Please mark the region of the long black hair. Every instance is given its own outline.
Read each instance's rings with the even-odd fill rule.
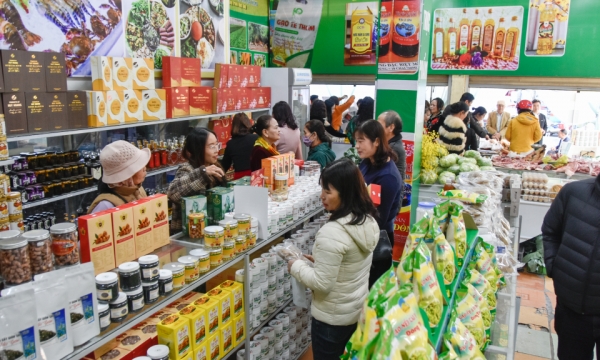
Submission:
[[[330,138],[326,133],[325,128],[323,122],[315,119],[307,122],[305,126],[309,132],[313,133],[314,132],[322,143],[328,143],[330,147],[332,146],[332,142]]]
[[[208,129],[204,128],[194,128],[187,136],[183,146],[182,153],[183,158],[187,160],[191,164],[193,168],[198,168],[201,166],[205,165],[205,154],[206,144],[211,133],[216,139],[216,134],[212,131]]]
[[[335,101],[331,99],[334,97],[330,98],[325,101],[326,111],[327,121],[328,119],[329,124],[332,124],[332,110],[334,105],[336,105]],[[338,102],[339,104],[339,99]]]
[[[282,127],[286,126],[292,130],[299,129],[297,124],[291,108],[288,103],[284,101],[280,101],[274,105],[272,115],[278,123],[278,127]]]
[[[263,130],[268,130],[269,126],[270,126],[270,122],[274,117],[270,115],[266,114],[265,115],[261,115],[255,122],[253,126],[250,129],[251,132],[257,134],[262,137],[263,135]]]
[[[376,217],[378,212],[373,204],[366,187],[364,178],[358,167],[349,158],[342,158],[333,162],[323,170],[320,181],[323,188],[330,191],[331,187],[338,191],[341,202],[339,208],[334,211],[328,221],[334,221],[352,214],[352,217],[349,223],[351,225],[362,225],[369,216]]]
[[[327,117],[327,108],[325,102],[321,100],[315,100],[312,105],[310,109],[310,115],[309,119],[314,120],[312,119],[320,120],[322,123]]]
[[[372,166],[379,168],[385,165],[388,161],[390,159],[395,162],[397,160],[397,156],[391,148],[385,138],[385,134],[383,126],[377,120],[369,120],[365,122],[355,130],[354,137],[356,140],[360,134],[374,143],[379,139],[379,143],[375,154],[373,157],[373,162],[369,159],[365,159]]]
[[[361,125],[366,121],[374,118],[374,99],[370,97],[366,97],[362,99],[362,101],[358,110],[356,114],[357,116],[357,127]]]
[[[469,109],[469,106],[464,102],[459,101],[448,106],[448,108],[449,114],[454,115],[458,114],[463,111],[468,113]]]

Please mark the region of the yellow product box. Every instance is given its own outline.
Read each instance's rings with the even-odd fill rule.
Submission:
[[[246,333],[245,322],[245,312],[242,312],[242,313],[235,317],[232,324],[233,326],[233,345],[234,347],[238,345],[244,341]]]
[[[116,266],[115,262],[114,241],[112,230],[112,218],[109,211],[105,211],[97,213],[78,217],[78,220],[80,253],[81,263],[92,262],[94,266],[95,275],[96,274],[113,270]],[[77,236],[73,238],[61,240],[62,246],[59,250],[61,251],[60,255],[69,255],[73,250],[77,248]],[[55,250],[55,256],[59,255]]]
[[[154,73],[154,58],[132,58],[132,81],[133,89],[140,90],[153,89],[155,88]]]
[[[192,291],[187,294],[181,297],[178,301],[179,301],[186,304],[191,304],[198,299],[205,295],[205,294],[193,291]]]
[[[233,295],[230,291],[224,290],[220,288],[215,288],[206,293],[206,295],[217,300],[218,300],[219,305],[218,309],[219,313],[218,319],[220,328],[223,324],[228,322],[232,319],[233,315]]]
[[[178,314],[171,314],[171,315],[162,320],[157,326],[158,340],[159,344],[168,346],[170,351],[170,359],[175,360],[179,360],[184,359],[187,354],[192,351],[192,347],[190,323],[189,319]]]
[[[105,92],[99,91],[86,91],[87,98],[88,118],[88,127],[102,127],[107,125],[107,116],[106,97]]]
[[[132,205],[134,220],[134,226],[136,249],[136,258],[147,254],[154,250],[154,236],[150,218],[152,215],[152,210],[150,204],[143,202],[134,201],[124,206]]]
[[[142,200],[149,204],[152,208],[151,215],[151,219],[154,236],[154,249],[170,244],[169,231],[168,208],[168,199],[166,195],[162,194],[155,194]]]
[[[236,317],[244,311],[243,302],[243,284],[232,280],[228,280],[219,285],[219,288],[231,292],[233,296],[233,308],[232,317]]]
[[[220,350],[221,356],[224,356],[232,350],[233,346],[233,326],[232,321],[230,321],[220,326]]]
[[[107,125],[120,125],[124,123],[123,99],[122,98],[123,94],[122,91],[116,91],[107,91],[105,97],[106,95],[107,117]]]
[[[161,120],[166,119],[166,91],[163,89],[152,89],[148,90],[142,90],[142,98],[143,120],[146,121],[150,121]]]
[[[206,310],[202,308],[192,305],[188,305],[179,311],[179,314],[189,319],[190,320],[191,330],[192,342],[194,349],[206,340],[206,337],[208,333],[208,318]]]
[[[193,350],[191,351],[186,355],[184,357],[182,360],[194,360],[194,357],[195,353]]]
[[[206,344],[207,348],[208,354],[207,360],[218,360],[222,358],[221,350],[220,337],[220,333],[218,330],[216,333],[210,336],[207,340]]]
[[[218,332],[218,328],[220,324],[219,309],[219,300],[209,296],[205,295],[193,302],[193,305],[205,309],[208,315],[208,333],[211,335]]]
[[[112,70],[113,90],[119,90],[119,91],[132,89],[133,85],[132,78],[132,58],[112,57]]]
[[[130,207],[121,208],[120,206],[109,210],[112,217],[112,232],[115,246],[114,249],[115,261],[117,265],[124,263],[124,262],[135,261],[136,257],[134,234],[134,221],[132,208]]]
[[[112,74],[111,57],[99,56],[91,56],[92,88],[95,91],[105,91],[112,90],[113,88]]]
[[[209,352],[208,351],[208,347],[207,342],[204,342],[196,347],[195,346],[194,352],[194,356],[193,360],[207,360]]]
[[[123,115],[125,123],[132,123],[139,122],[143,120],[142,109],[142,94],[141,90],[123,90]]]

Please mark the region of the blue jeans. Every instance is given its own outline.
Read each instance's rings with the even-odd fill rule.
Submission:
[[[337,360],[344,352],[345,346],[350,339],[357,327],[356,323],[352,325],[342,326],[329,325],[329,324],[316,320],[313,316],[311,327],[311,336],[313,355],[313,360]]]

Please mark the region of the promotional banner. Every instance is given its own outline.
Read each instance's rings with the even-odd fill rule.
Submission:
[[[377,9],[378,7],[378,2],[354,2],[346,4],[345,44],[344,49],[344,65],[348,66],[365,65],[376,65],[377,31],[379,22]]]
[[[254,65],[266,67],[268,63],[269,27],[269,4],[268,0],[238,0],[236,1],[230,1],[230,54],[230,63],[244,65]]]
[[[570,0],[554,1],[530,0],[525,53],[526,56],[563,56],[565,53],[570,5]]]
[[[410,228],[412,197],[413,170],[414,154],[414,140],[403,139],[404,148],[406,153],[406,174],[404,194],[400,210],[394,222],[394,245],[392,257],[394,261],[398,261],[409,233]]]
[[[434,21],[432,40],[431,66],[433,70],[443,69],[464,70],[498,70],[513,71],[518,69],[520,56],[520,41],[522,33],[523,14],[524,10],[522,6],[506,6],[502,7],[436,9],[434,13]]]

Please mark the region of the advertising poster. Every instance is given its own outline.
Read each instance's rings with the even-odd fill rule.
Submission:
[[[568,26],[570,4],[571,0],[552,1],[548,0],[530,0],[525,51],[525,56],[563,56],[565,52]]]
[[[234,1],[230,1],[230,63],[244,65],[253,65],[266,67],[268,63],[269,27],[269,5],[268,0],[238,0]]]
[[[394,228],[393,251],[392,258],[394,262],[399,262],[400,257],[410,230],[410,215],[412,200],[411,192],[412,188],[413,160],[414,160],[414,141],[403,139],[404,146],[406,154],[406,175],[404,196],[400,210],[396,217],[394,224]]]
[[[519,65],[521,39],[524,9],[520,6],[500,7],[436,9],[433,16],[434,20],[432,36],[431,69],[436,70],[496,70],[513,71],[518,69]]]
[[[344,65],[348,66],[365,65],[376,65],[376,59],[377,38],[378,24],[378,2],[354,2],[346,4],[346,17],[344,57]]]
[[[381,31],[381,41],[379,47],[379,56],[378,69],[379,73],[415,74],[418,70],[419,64],[419,55],[422,6],[423,0],[383,0],[381,3],[380,15]]]

